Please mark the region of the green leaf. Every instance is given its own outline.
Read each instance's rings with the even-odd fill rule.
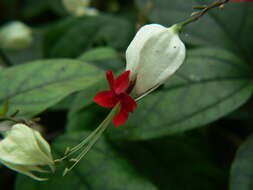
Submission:
[[[2,105],[0,108],[0,118],[3,117],[5,117],[8,111],[9,107],[9,103],[8,98]]]
[[[75,112],[70,112],[68,115],[68,121],[66,127],[67,132],[72,132],[85,130],[89,129],[94,130],[103,120],[106,116],[107,116],[108,112],[104,112],[104,108],[94,104],[92,104],[82,109]]]
[[[197,131],[187,133],[158,139],[140,142],[130,142],[132,143],[114,141],[118,148],[118,150],[131,160],[133,164],[137,167],[139,171],[146,175],[149,178],[151,178],[160,190],[208,190],[223,189],[220,187],[227,185],[227,176],[229,172],[216,163],[213,158],[218,151],[210,143],[210,137],[202,130],[201,132]]]
[[[18,64],[22,64],[28,62],[34,61],[40,59],[42,59],[42,37],[44,34],[44,33],[43,29],[38,29],[38,27],[36,31],[33,31],[33,40],[32,45],[26,48],[15,50],[10,50],[6,49],[5,52],[12,64],[16,65]]]
[[[96,16],[88,17],[71,17],[60,22],[52,27],[48,32],[45,37],[44,49],[46,56],[51,57],[74,57],[78,56],[88,49],[94,46],[105,46],[105,45],[121,50],[125,49],[133,36],[134,32],[134,26],[127,21],[121,18],[116,18],[112,16],[106,15],[102,15]]]
[[[100,68],[104,70],[111,70],[116,71],[124,67],[125,64],[123,62],[120,58],[119,54],[114,48],[108,47],[101,47],[97,48],[94,48],[90,50],[87,51],[78,57],[79,60],[87,62]]]
[[[92,61],[103,60],[107,59],[114,58],[118,57],[118,54],[116,50],[112,48],[108,47],[98,47],[100,48],[95,48],[88,51],[83,54],[79,57],[79,60],[85,61],[87,62]]]
[[[35,1],[31,0],[25,0],[24,5],[25,5],[21,11],[22,11],[22,16],[26,19],[30,19],[38,17],[38,16],[44,12],[46,12],[49,8],[49,1],[51,0],[39,0]]]
[[[100,78],[99,76],[100,81],[99,81],[95,84],[91,86],[90,87],[83,90],[77,94],[73,100],[70,111],[69,115],[71,115],[92,104],[93,103],[93,99],[96,94],[100,91],[102,90],[106,90],[107,86],[108,86],[107,82],[104,78]],[[102,75],[103,77],[105,76],[103,75]]]
[[[101,47],[99,48],[94,48],[89,51],[88,51],[83,54],[78,58],[79,60],[88,62],[91,64],[96,66],[101,69],[106,70],[112,70],[116,72],[121,68],[122,68],[123,64],[119,57],[117,53],[113,48],[105,47]],[[100,91],[104,90],[108,87],[108,83],[105,79],[105,75],[103,75],[100,81],[88,88],[87,88],[76,95],[74,99],[70,110],[70,114],[68,115],[71,115],[76,112],[77,112],[93,103],[93,97]]]
[[[77,189],[88,190],[133,190],[156,190],[157,188],[151,183],[140,175],[138,173],[129,163],[128,161],[114,151],[110,145],[106,143],[105,139],[100,139],[98,143],[86,156],[67,176],[63,177],[61,172],[59,170],[66,166],[65,164],[62,168],[58,168],[57,172],[53,175],[49,181],[41,183],[39,183],[28,178],[23,176],[19,176],[16,182],[16,190],[30,190],[43,189],[52,190],[56,188],[63,190]],[[70,134],[66,136],[60,137],[53,146],[53,150],[56,152],[58,157],[62,156],[67,146],[71,147],[75,145],[88,134],[86,133],[79,132],[74,134]]]
[[[33,116],[43,111],[49,107],[55,104],[68,95],[72,93],[89,87],[96,83],[100,78],[96,76],[104,74],[95,67],[79,61],[64,59],[51,60],[37,61],[21,65],[6,69],[0,70],[0,105],[8,99],[9,101],[9,113],[12,113],[19,109],[19,116]]]
[[[182,36],[186,42],[196,45],[207,45],[218,46],[233,50],[234,52],[243,56],[248,59],[252,59],[253,57],[252,51],[253,45],[253,38],[251,37],[253,25],[253,3],[228,3],[222,11],[218,8],[209,12],[197,22],[193,23],[186,27]],[[179,0],[175,1],[161,0],[135,0],[139,8],[143,11],[148,12],[148,16],[152,22],[162,24],[168,26],[182,21],[188,18],[194,10],[193,11],[192,6],[212,4],[215,0]]]
[[[114,136],[124,137],[130,139],[148,139],[181,132],[205,125],[226,115],[236,109],[248,100],[252,93],[253,88],[250,70],[248,65],[240,59],[229,52],[219,49],[203,49],[188,50],[188,58],[176,74],[159,90],[152,93],[139,102],[137,110],[131,114],[127,123],[122,128],[121,133],[117,130],[112,131]]]
[[[237,152],[231,168],[230,179],[230,189],[233,190],[252,190],[253,188],[253,136],[250,136],[241,146]]]

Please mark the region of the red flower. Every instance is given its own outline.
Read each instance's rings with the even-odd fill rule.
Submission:
[[[137,105],[135,101],[132,97],[128,95],[127,91],[129,87],[130,82],[129,77],[130,71],[126,71],[118,77],[115,79],[112,71],[110,70],[106,72],[106,76],[109,83],[110,89],[111,90],[106,91],[102,91],[96,94],[94,98],[94,102],[103,107],[110,108],[114,108],[112,107],[116,106],[119,102],[121,106],[119,113],[113,118],[113,122],[115,126],[119,126],[123,124],[128,118],[128,116],[129,112],[133,112],[137,107]]]

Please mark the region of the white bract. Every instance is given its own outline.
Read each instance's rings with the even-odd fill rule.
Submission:
[[[139,30],[127,49],[126,54],[126,59],[127,63],[126,70],[131,70],[130,79],[131,81],[135,81],[135,85],[133,91],[138,95],[140,95],[159,85],[163,84],[171,75],[175,73],[182,64],[185,58],[185,52],[186,52],[184,44],[180,39],[178,35],[178,29],[177,25],[167,28],[161,25],[156,24],[144,25],[140,30]]]
[[[27,48],[28,47],[32,44],[33,39],[32,35],[32,31],[30,27],[29,27],[23,23],[18,21],[13,21],[3,26],[0,30],[0,45],[2,48],[13,49]]]
[[[39,166],[49,166],[53,170],[54,166],[54,162],[51,154],[51,150],[49,145],[43,138],[38,131],[36,131],[27,126],[23,124],[15,124],[7,134],[5,138],[0,142],[0,162],[10,168],[16,171],[31,177],[37,180],[46,180],[45,178],[41,178],[36,176],[32,173],[33,171],[40,172],[47,172]]]

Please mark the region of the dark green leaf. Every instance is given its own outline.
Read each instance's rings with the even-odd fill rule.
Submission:
[[[48,32],[45,37],[45,41],[44,45],[45,54],[50,57],[74,57],[78,56],[88,49],[94,46],[103,46],[107,45],[114,48],[122,50],[126,48],[134,33],[134,28],[128,21],[121,18],[116,18],[111,16],[105,15],[98,15],[100,16],[84,17],[79,17],[69,18],[53,26]]]
[[[140,176],[136,170],[121,156],[114,151],[103,139],[100,139],[99,143],[94,147],[78,165],[76,168],[65,177],[63,178],[59,168],[55,175],[48,181],[43,183],[34,181],[28,178],[23,176],[19,176],[16,183],[16,190],[34,190],[41,189],[52,190],[56,188],[63,190],[68,190],[72,189],[83,190],[156,190],[157,188],[151,183],[144,178]],[[58,157],[63,154],[67,146],[71,146],[77,145],[81,139],[87,135],[87,133],[77,133],[64,136],[58,139],[55,144],[53,150],[57,153]]]
[[[97,48],[94,48],[84,53],[80,56],[78,58],[79,60],[87,62],[100,68],[104,70],[111,70],[116,71],[122,68],[123,68],[124,64],[120,57],[118,53],[115,49],[108,47],[101,47]]]
[[[4,50],[6,54],[10,60],[12,64],[17,65],[15,64],[20,64],[33,61],[35,60],[42,59],[42,37],[45,31],[37,29],[39,30],[34,31],[32,35],[33,39],[31,46],[30,46],[26,48],[15,50]]]
[[[119,130],[115,130],[114,136],[119,135],[131,139],[147,139],[186,131],[206,124],[218,119],[236,109],[244,103],[251,96],[253,87],[249,66],[237,57],[221,49],[197,49],[188,52],[188,59],[174,76],[159,90],[149,95],[139,102],[139,107],[130,117],[126,127],[122,127],[123,132],[119,134]]]
[[[253,58],[252,50],[253,46],[253,38],[251,36],[253,28],[253,3],[228,3],[223,10],[216,8],[215,10],[211,11],[197,22],[189,25],[184,32],[186,32],[182,36],[187,43],[198,45],[213,45],[228,48],[226,49],[231,49],[236,53],[244,56],[249,59]],[[182,21],[188,18],[194,10],[191,7],[198,5],[207,5],[213,3],[215,0],[179,0],[175,1],[163,0],[135,0],[141,10],[145,11],[150,7],[148,15],[151,21],[168,26]]]
[[[95,84],[91,86],[90,87],[83,90],[77,94],[73,100],[70,111],[69,115],[71,115],[90,105],[93,103],[93,99],[96,94],[97,93],[102,90],[106,90],[107,86],[107,80],[106,82],[105,78],[98,78],[102,80],[100,80]],[[102,75],[103,77],[105,76],[103,75]]]
[[[49,1],[51,0],[35,0],[37,1],[31,0],[25,0],[25,2],[23,4],[25,5],[23,9],[21,10],[22,12],[22,16],[26,19],[31,19],[36,17],[37,16],[38,16],[49,9]]]
[[[81,55],[78,59],[84,61],[88,62],[92,61],[103,60],[113,58],[117,58],[118,56],[118,54],[116,50],[112,48],[108,47],[98,47],[100,48],[95,48],[88,51]]]
[[[211,149],[210,139],[207,138],[207,135],[194,131],[194,133],[188,133],[170,137],[141,142],[133,142],[131,143],[123,142],[118,146],[118,150],[128,157],[139,170],[149,178],[151,178],[160,190],[211,190],[226,189],[220,187],[228,185],[226,179],[229,172],[220,167],[214,160],[215,155],[213,146]]]
[[[123,64],[119,57],[117,53],[114,49],[110,48],[100,47],[102,48],[95,48],[81,55],[78,59],[82,61],[88,62],[91,64],[96,66],[101,69],[106,70],[110,70],[117,71],[121,68],[122,68]],[[93,98],[96,94],[98,92],[107,88],[108,88],[107,80],[105,80],[105,75],[104,75],[99,82],[84,90],[77,94],[73,101],[72,107],[71,107],[70,111],[70,115],[74,113],[79,111],[89,105],[93,103]]]
[[[64,59],[57,59],[53,60],[38,61],[6,69],[0,70],[0,104],[9,99],[9,113],[12,113],[19,109],[19,116],[32,116],[41,112],[42,111],[58,102],[69,94],[89,87],[96,83],[100,78],[96,76],[102,76],[102,72],[95,67],[79,61]]]
[[[253,190],[253,136],[250,136],[247,140],[239,149],[233,162],[231,170],[230,181],[230,189],[233,190]]]
[[[108,113],[107,113],[103,110],[106,108],[101,108],[100,106],[93,104],[90,105],[80,110],[77,111],[79,112],[70,112],[68,115],[68,121],[66,127],[67,132],[72,132],[90,129],[93,130],[101,123]]]

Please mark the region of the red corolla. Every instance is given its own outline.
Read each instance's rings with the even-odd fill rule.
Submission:
[[[102,91],[96,94],[94,98],[94,102],[103,107],[108,108],[112,108],[118,104],[119,102],[120,104],[120,110],[118,114],[113,118],[113,122],[115,126],[119,126],[123,124],[128,118],[128,116],[129,112],[133,112],[137,107],[136,101],[127,93],[129,93],[130,81],[129,79],[130,71],[126,71],[119,76],[115,79],[113,72],[110,70],[106,72],[106,76],[109,83],[110,89],[111,90],[106,91]]]

